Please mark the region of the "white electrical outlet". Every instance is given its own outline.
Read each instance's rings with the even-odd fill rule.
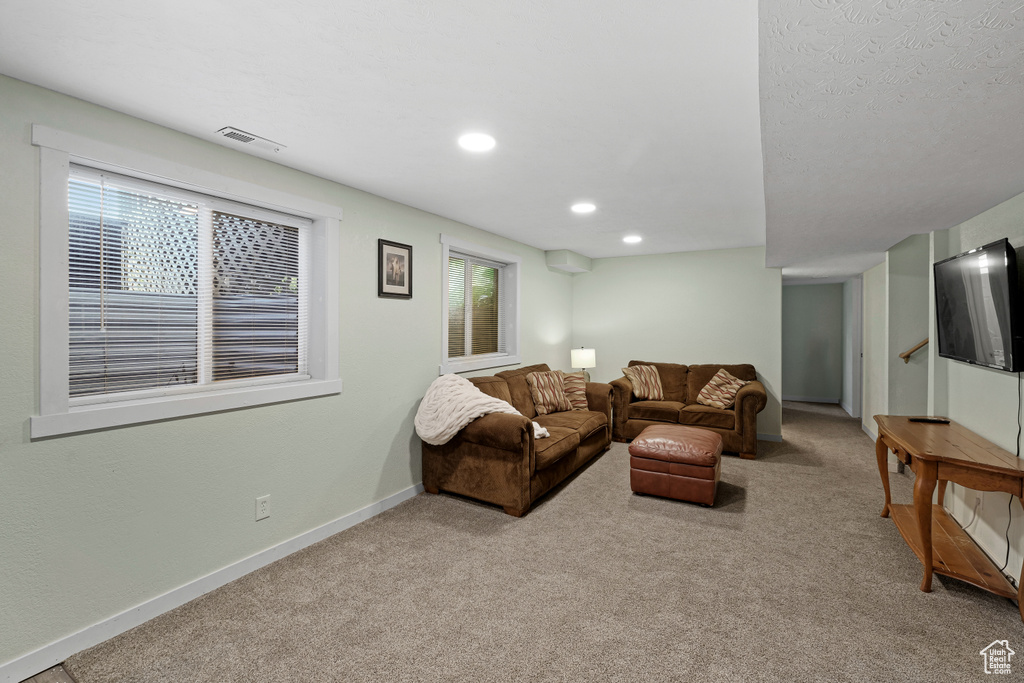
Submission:
[[[266,495],[261,497],[256,498],[255,520],[258,521],[268,518],[270,516],[269,505],[270,495]]]

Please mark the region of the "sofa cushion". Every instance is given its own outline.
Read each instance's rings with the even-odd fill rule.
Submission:
[[[503,379],[493,376],[484,376],[482,377],[472,377],[468,378],[479,390],[488,395],[505,401],[511,403],[511,397],[507,383]]]
[[[736,423],[734,410],[716,408],[699,404],[692,404],[684,407],[679,414],[679,424],[703,427],[711,427],[730,430],[735,429]]]
[[[534,418],[537,414],[526,377],[530,372],[547,372],[551,369],[545,364],[538,364],[496,373],[496,376],[506,381],[511,397],[510,403],[525,417]]]
[[[551,426],[547,428],[551,436],[535,440],[536,469],[541,470],[550,466],[566,455],[575,451],[580,443],[580,435],[577,430],[566,427]]]
[[[583,371],[579,372],[567,373],[561,372],[564,385],[565,395],[574,411],[584,411],[589,410],[588,400],[586,394],[586,381]]]
[[[564,385],[561,373],[557,371],[552,372],[534,372],[527,375],[527,382],[530,388],[533,401],[538,416],[556,412],[568,411],[572,408],[565,394]]]
[[[687,395],[688,373],[688,366],[674,363],[649,362],[632,360],[627,364],[631,367],[638,365],[652,365],[657,369],[662,386],[664,400],[677,401],[687,403],[695,401],[689,400]]]
[[[663,389],[657,369],[653,366],[647,365],[636,365],[622,368],[623,373],[631,382],[633,394],[637,399],[646,400],[664,400]]]
[[[631,402],[628,407],[628,419],[640,419],[675,423],[679,422],[680,411],[686,406],[682,402],[674,401],[664,401],[644,400]]]
[[[720,369],[714,376],[701,390],[698,395],[698,404],[724,409],[728,409],[734,404],[736,395],[743,386],[749,382],[736,378],[724,369]]]
[[[697,403],[699,393],[720,369],[724,369],[736,378],[746,381],[757,380],[754,365],[746,364],[729,365],[723,364],[702,364],[689,366],[689,373],[687,383],[687,397],[681,400],[689,404]]]
[[[537,416],[536,422],[546,428],[566,428],[573,429],[579,432],[582,441],[595,432],[607,426],[608,422],[607,417],[604,413],[592,411],[573,411]],[[543,440],[537,440],[538,444]]]

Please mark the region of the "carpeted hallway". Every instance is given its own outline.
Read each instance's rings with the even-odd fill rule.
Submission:
[[[942,681],[984,678],[981,649],[998,638],[1019,649],[1023,624],[1014,603],[937,575],[931,595],[918,591],[922,568],[889,519],[879,518],[883,498],[871,440],[836,406],[789,403],[784,406],[784,443],[761,442],[757,461],[725,457],[718,500],[714,509],[630,494],[626,445],[617,444],[519,520],[465,499],[423,494],[375,518],[243,578],[67,661],[66,667],[79,683],[380,681]],[[910,502],[911,478],[893,475],[893,501]]]

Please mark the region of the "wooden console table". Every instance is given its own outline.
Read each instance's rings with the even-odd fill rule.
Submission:
[[[1017,600],[1021,616],[1024,621],[1024,569],[1018,589],[1014,588],[995,565],[942,507],[946,484],[950,481],[975,490],[1007,492],[1021,500],[1024,490],[1024,461],[955,422],[945,424],[910,422],[908,416],[874,415],[878,430],[876,457],[885,495],[882,517],[891,516],[905,541],[922,562],[924,574],[920,590],[930,593],[933,572],[959,579],[1004,597]],[[887,455],[890,450],[916,473],[912,506],[891,504]],[[932,505],[932,496],[938,484],[937,504]]]

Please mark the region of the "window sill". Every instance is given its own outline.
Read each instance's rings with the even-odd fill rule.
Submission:
[[[513,365],[517,365],[521,363],[521,357],[517,355],[502,355],[468,360],[451,360],[440,366],[439,374],[452,374]]]
[[[66,413],[32,416],[30,430],[32,439],[55,436],[236,409],[342,393],[342,379],[330,380],[311,380],[281,384],[244,387],[220,391],[212,391],[195,394],[162,397],[128,402],[99,404],[70,408]]]

